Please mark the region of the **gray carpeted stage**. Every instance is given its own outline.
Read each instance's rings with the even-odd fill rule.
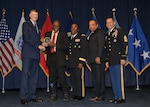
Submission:
[[[47,94],[45,89],[38,89],[37,94],[38,97],[44,99],[44,101],[43,103],[39,103],[29,102],[29,104],[27,105],[21,105],[19,99],[19,90],[7,90],[5,94],[0,94],[0,107],[24,107],[22,106],[30,107],[150,107],[150,86],[141,86],[140,89],[140,91],[137,91],[136,92],[135,87],[126,87],[126,102],[121,104],[117,104],[109,103],[108,100],[110,98],[112,98],[112,89],[110,88],[106,88],[106,97],[104,101],[102,102],[95,102],[87,100],[89,99],[89,98],[94,96],[94,94],[92,90],[92,88],[86,88],[86,95],[85,99],[81,101],[71,100],[68,102],[63,102],[62,99],[62,93],[59,89],[58,91],[59,97],[57,101],[53,102],[48,102],[48,98],[49,94],[48,93]]]

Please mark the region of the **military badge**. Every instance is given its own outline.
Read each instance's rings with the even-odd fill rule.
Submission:
[[[118,30],[116,29],[114,29],[112,35],[115,39],[116,38],[118,34]]]
[[[75,42],[80,42],[80,39],[75,39]]]

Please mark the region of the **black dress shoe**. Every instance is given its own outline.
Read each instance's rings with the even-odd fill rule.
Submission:
[[[68,94],[64,94],[63,102],[64,101],[65,102],[69,101],[69,95]]]
[[[122,99],[122,102],[125,103],[125,99]]]
[[[35,98],[31,100],[34,102],[43,102],[43,99]]]
[[[113,98],[108,100],[110,101],[108,102],[112,103],[116,101],[118,99]]]
[[[27,105],[28,104],[28,100],[24,99],[26,100],[21,100],[21,104],[23,105]]]
[[[72,99],[76,100],[78,97],[79,96],[73,96]]]
[[[116,99],[114,103],[117,104],[124,103],[126,101],[123,99]]]
[[[85,98],[80,96],[79,96],[78,95],[77,100],[83,100]]]

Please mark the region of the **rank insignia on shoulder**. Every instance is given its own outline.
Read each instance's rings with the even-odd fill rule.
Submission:
[[[128,40],[126,35],[124,35],[124,42],[128,42]]]
[[[85,34],[81,34],[81,36],[87,36]]]

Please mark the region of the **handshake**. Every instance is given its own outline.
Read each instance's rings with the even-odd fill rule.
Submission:
[[[54,44],[51,42],[49,37],[46,37],[43,43],[37,47],[42,51],[45,51],[46,49],[46,47],[50,46],[51,47],[55,47],[57,45],[55,44]]]

